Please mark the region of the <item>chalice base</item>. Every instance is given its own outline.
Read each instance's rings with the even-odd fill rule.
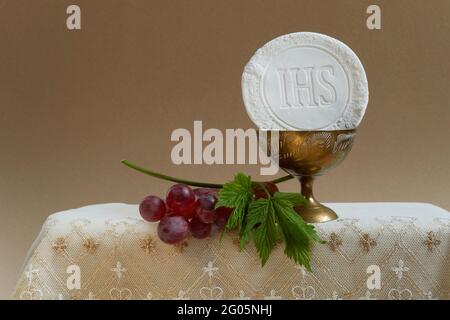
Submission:
[[[338,218],[337,214],[331,209],[323,205],[316,200],[313,194],[313,190],[314,176],[301,176],[296,178],[300,181],[301,187],[301,193],[304,198],[306,202],[303,206],[296,207],[295,210],[306,222],[311,223],[319,223],[334,220]]]
[[[334,220],[338,218],[337,214],[331,209],[321,204],[314,201],[312,202],[308,201],[306,205],[300,207],[296,207],[295,210],[306,222],[311,223],[318,223],[330,221]]]

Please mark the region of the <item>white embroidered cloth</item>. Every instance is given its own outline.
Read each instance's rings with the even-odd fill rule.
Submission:
[[[450,299],[450,213],[433,205],[421,203],[336,203],[327,204],[339,214],[339,220],[316,225],[318,232],[327,243],[314,245],[312,253],[312,274],[297,266],[283,254],[283,243],[278,244],[265,266],[261,268],[255,248],[250,244],[245,251],[239,252],[236,234],[225,234],[222,239],[217,235],[207,240],[189,239],[187,243],[176,247],[164,244],[157,237],[155,224],[141,220],[137,205],[119,204],[99,204],[61,212],[49,216],[41,232],[30,250],[13,296],[14,299],[389,299]]]

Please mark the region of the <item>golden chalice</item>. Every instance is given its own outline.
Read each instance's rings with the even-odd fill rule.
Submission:
[[[329,208],[321,204],[314,198],[313,191],[313,185],[315,177],[322,175],[338,164],[344,159],[351,149],[356,135],[356,130],[338,130],[334,131],[279,131],[279,151],[271,154],[279,157],[279,167],[298,179],[301,185],[301,193],[305,198],[308,203],[304,206],[296,208],[296,210],[306,222],[316,223],[337,219],[337,214]],[[268,137],[270,140],[270,133]]]

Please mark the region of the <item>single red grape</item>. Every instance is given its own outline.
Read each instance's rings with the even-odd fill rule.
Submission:
[[[179,243],[183,241],[188,237],[189,233],[189,223],[184,217],[180,216],[164,216],[161,220],[158,226],[158,235],[161,240],[166,243],[170,244],[174,244]]]
[[[217,199],[218,195],[218,189],[210,188],[197,188],[193,190],[197,198],[200,198],[209,195],[215,196]]]
[[[208,210],[214,210],[215,205],[217,201],[217,199],[215,196],[211,195],[205,195],[197,200],[197,205],[200,205],[203,209]]]
[[[233,210],[232,208],[224,207],[220,207],[215,210],[216,212],[216,216],[215,225],[220,229],[224,228]]]
[[[207,223],[209,224],[213,223],[216,219],[217,218],[216,214],[214,210],[206,210],[198,207],[197,206],[196,211],[194,218],[196,218],[203,222],[203,223]]]
[[[192,217],[194,213],[195,205],[195,195],[193,191],[189,186],[182,184],[176,184],[171,187],[168,191],[166,197],[166,203],[169,208],[173,211],[173,214],[182,215],[188,219]]]
[[[211,195],[207,195],[197,200],[197,202],[195,212],[195,217],[199,219],[201,222],[206,223],[212,223],[215,221],[216,217],[216,213],[214,209],[215,205],[217,201],[215,197]]]
[[[140,213],[143,219],[147,221],[154,222],[158,221],[164,216],[166,212],[166,208],[164,203],[163,200],[156,196],[148,196],[140,203],[139,208]]]
[[[264,182],[264,184],[266,188],[269,192],[272,196],[273,195],[277,192],[279,192],[279,190],[276,184],[272,182],[268,181],[269,182]]]
[[[200,239],[206,238],[206,237],[210,236],[211,232],[211,224],[205,223],[204,223],[195,217],[190,221],[189,225],[190,227],[190,231],[193,237]]]

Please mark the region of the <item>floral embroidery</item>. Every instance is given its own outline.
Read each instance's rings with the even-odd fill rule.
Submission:
[[[43,296],[43,294],[42,290],[38,289],[31,289],[23,291],[20,295],[20,300],[42,300]]]
[[[150,254],[154,252],[155,250],[155,242],[153,238],[149,236],[147,238],[141,239],[139,241],[139,247],[144,250],[144,251],[146,254]]]
[[[62,254],[60,253],[64,252],[67,247],[67,243],[65,238],[63,237],[57,237],[52,246],[55,251],[58,254]]]
[[[371,248],[372,248],[377,245],[377,243],[375,239],[371,238],[369,234],[367,233],[363,233],[360,240],[360,244],[365,252],[369,252]]]
[[[110,270],[114,272],[118,278],[119,279],[121,279],[123,274],[123,273],[127,272],[127,269],[125,268],[123,268],[122,263],[118,261],[115,267],[110,269]]]
[[[97,248],[99,244],[92,238],[88,238],[83,242],[83,246],[87,254],[93,254]]]
[[[432,291],[428,291],[428,292],[424,294],[427,300],[438,300],[437,298],[433,297],[433,295]]]
[[[393,288],[395,289],[391,289],[388,293],[388,296],[389,300],[411,300],[412,298],[412,294],[411,290],[407,289],[405,289],[401,290]]]
[[[339,296],[339,295],[337,291],[333,291],[331,297],[326,299],[329,300],[344,300],[340,297]]]
[[[299,286],[294,286],[291,291],[293,296],[296,300],[312,300],[316,295],[316,291],[314,287],[310,286],[303,287]]]
[[[30,264],[26,270],[25,273],[25,277],[27,278],[28,282],[28,286],[31,286],[34,278],[34,275],[37,275],[40,271],[40,269],[34,269],[32,264]]]
[[[329,239],[327,242],[328,246],[330,247],[331,251],[335,252],[338,247],[342,245],[343,242],[342,241],[340,237],[334,232],[332,232],[329,237]]]
[[[210,261],[209,260],[207,267],[203,267],[203,269],[202,269],[204,273],[207,273],[210,278],[213,277],[214,273],[215,272],[219,270],[219,268],[213,266],[214,262]]]
[[[401,259],[400,259],[397,267],[392,267],[391,270],[395,272],[396,275],[399,280],[403,278],[403,273],[409,271],[409,268],[405,266],[404,261]]]
[[[214,267],[214,261],[209,261],[207,265],[207,266],[202,268],[203,273],[208,275],[209,279],[207,288],[206,286],[201,288],[200,289],[199,293],[201,298],[204,299],[211,299],[215,300],[218,299],[222,299],[223,295],[223,290],[221,287],[212,285],[212,279],[214,275],[214,273],[218,271],[219,269],[218,267]]]
[[[434,232],[430,231],[427,235],[427,239],[423,242],[427,247],[430,252],[432,252],[434,248],[440,245],[441,241],[438,239],[437,238]]]
[[[112,288],[109,292],[110,296],[112,300],[130,300],[132,296],[132,293],[130,289],[126,288]]]

